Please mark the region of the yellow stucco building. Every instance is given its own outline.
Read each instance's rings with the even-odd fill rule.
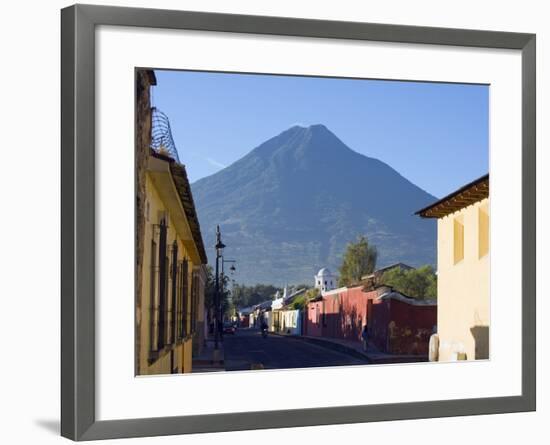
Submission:
[[[170,156],[162,148],[155,150],[151,149],[151,126],[146,124],[151,117],[148,101],[148,88],[143,88],[141,97],[138,90],[138,105],[141,100],[145,102],[140,115],[138,107],[136,172],[136,347],[136,375],[183,373],[191,372],[193,351],[197,352],[204,341],[204,295],[207,259],[185,167]],[[142,72],[138,78],[146,87],[155,79],[151,72]]]
[[[489,243],[490,237],[489,176],[485,175],[416,213],[423,218],[438,218],[437,231],[437,257],[438,321],[438,361],[470,360],[489,359],[490,293],[490,268]]]

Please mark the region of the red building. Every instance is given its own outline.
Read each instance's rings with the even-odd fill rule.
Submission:
[[[309,303],[306,309],[304,328],[304,335],[334,338],[360,342],[362,329],[367,322],[368,301],[375,299],[390,289],[383,286],[373,290],[366,290],[363,285],[353,287],[337,289],[324,293],[322,297]]]
[[[428,355],[429,340],[437,324],[437,305],[434,301],[417,300],[392,291],[381,296],[369,307],[370,315],[368,324],[369,328],[369,338],[380,351],[395,354],[420,355]]]
[[[325,293],[317,299],[308,303],[304,317],[303,335],[339,339],[360,343],[363,326],[367,323],[370,341],[382,352],[398,354],[414,354],[423,355],[427,354],[429,339],[437,322],[437,305],[433,302],[416,300],[392,291],[387,285],[372,289],[368,289],[362,285],[348,288],[341,288]]]
[[[239,317],[239,327],[244,328],[248,328],[249,326],[249,314],[241,314]]]

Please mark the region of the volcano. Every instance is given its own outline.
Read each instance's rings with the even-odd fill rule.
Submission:
[[[324,125],[313,125],[308,127],[295,126],[266,141],[229,166],[192,184],[192,191],[209,260],[214,263],[215,225],[220,225],[224,243],[228,246],[224,254],[229,258],[237,260],[236,282],[248,284],[262,283],[275,285],[313,283],[313,275],[323,266],[338,272],[347,243],[355,241],[359,235],[365,235],[378,249],[378,266],[401,262],[414,266],[426,264],[436,265],[436,222],[421,219],[414,215],[415,211],[433,202],[436,198],[409,181],[384,162],[358,153],[347,146]]]

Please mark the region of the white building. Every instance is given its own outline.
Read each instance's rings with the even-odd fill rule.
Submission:
[[[281,296],[279,291],[277,291],[274,297],[274,299],[271,306],[272,310],[275,310],[280,309],[283,307],[285,299],[287,298],[287,288],[285,285],[283,296]]]
[[[328,268],[321,268],[315,277],[315,287],[319,289],[323,292],[329,291],[336,288],[337,284],[337,276],[331,273]]]

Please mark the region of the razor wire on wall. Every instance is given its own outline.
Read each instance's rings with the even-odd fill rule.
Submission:
[[[158,152],[163,152],[163,151],[179,163],[180,162],[177,150],[174,142],[168,117],[161,111],[155,107],[152,108],[152,110],[151,148]]]

